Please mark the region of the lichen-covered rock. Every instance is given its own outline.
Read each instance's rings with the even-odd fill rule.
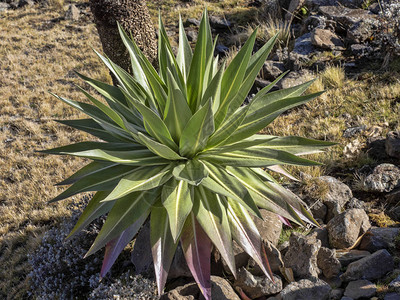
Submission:
[[[308,278],[317,277],[320,272],[317,263],[317,258],[318,252],[321,246],[321,241],[317,240],[315,236],[304,236],[299,233],[293,232],[289,240],[290,246],[284,257],[284,263],[286,268],[292,268],[295,277],[302,278]]]
[[[361,298],[368,298],[373,296],[376,292],[377,288],[375,284],[367,280],[359,280],[355,281],[351,281],[348,285],[345,290],[344,295],[351,298],[355,300]]]
[[[359,236],[367,231],[371,226],[367,215],[364,210],[360,209],[350,209],[339,215],[335,217],[327,224],[327,228],[328,232],[330,245],[335,248],[340,249],[348,248],[354,244]]]
[[[393,270],[394,266],[393,258],[385,248],[376,252],[369,256],[363,258],[348,265],[346,272],[339,277],[346,282],[360,279],[373,280],[378,279],[382,277],[387,273]]]
[[[274,282],[265,276],[256,276],[252,274],[244,268],[240,268],[237,273],[237,277],[234,283],[234,287],[239,287],[243,290],[246,295],[252,299],[264,296],[275,294],[282,290],[282,281],[280,277],[274,274]]]
[[[364,182],[364,186],[367,191],[376,192],[389,192],[400,186],[400,168],[392,164],[381,164],[374,168],[373,172],[365,178]]]
[[[260,209],[260,212],[263,218],[263,220],[253,216],[253,219],[262,239],[270,242],[275,246],[278,244],[279,239],[282,229],[282,223],[279,218],[276,214],[264,209]]]
[[[281,291],[280,295],[282,300],[328,300],[330,295],[331,287],[325,282],[319,279],[303,279],[297,282],[293,282],[288,285]]]
[[[387,134],[387,135],[385,143],[385,149],[387,154],[392,157],[399,158],[400,160],[400,132],[394,132],[392,131]]]
[[[333,32],[329,30],[317,28],[315,28],[311,33],[311,41],[314,46],[324,49],[333,50],[345,50],[344,45],[339,36],[338,36]]]
[[[339,261],[336,257],[336,252],[334,249],[324,248],[326,247],[321,247],[318,253],[317,260],[317,264],[318,266],[321,270],[326,278],[332,278],[338,275],[340,271],[341,267],[341,265]]]
[[[359,248],[362,250],[366,250],[370,252],[374,252],[378,250],[383,249],[393,248],[395,245],[395,238],[400,234],[400,228],[372,228],[365,235],[362,240]]]

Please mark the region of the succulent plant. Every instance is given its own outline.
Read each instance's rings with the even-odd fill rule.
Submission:
[[[321,151],[333,143],[291,136],[281,137],[257,134],[286,110],[305,103],[321,94],[302,95],[312,82],[286,89],[269,92],[283,75],[257,93],[248,106],[243,103],[274,44],[276,36],[252,54],[257,32],[254,32],[227,67],[214,56],[216,41],[213,42],[206,10],[201,21],[197,43],[193,52],[188,42],[181,19],[179,25],[179,49],[175,58],[164,27],[160,18],[158,50],[159,72],[155,70],[130,37],[119,27],[121,37],[130,54],[132,63],[132,75],[102,55],[96,52],[118,81],[117,87],[77,74],[102,96],[108,105],[81,89],[91,104],[66,99],[55,95],[59,99],[87,114],[91,118],[59,121],[64,124],[87,132],[103,141],[83,142],[43,151],[50,154],[69,155],[88,158],[94,160],[59,185],[72,185],[51,201],[57,201],[82,192],[96,191],[68,238],[74,235],[96,218],[104,214],[109,214],[103,226],[86,256],[106,246],[101,276],[105,276],[121,251],[136,235],[146,220],[150,218],[150,239],[159,295],[163,291],[169,270],[177,245],[181,244],[188,266],[206,299],[211,299],[210,260],[212,245],[216,247],[234,275],[236,274],[232,244],[234,240],[258,263],[266,275],[272,278],[262,241],[251,215],[261,218],[259,208],[267,209],[279,215],[284,222],[290,220],[299,224],[306,222],[317,224],[296,196],[281,186],[263,168],[284,172],[280,165],[317,165],[318,163],[297,156]]]

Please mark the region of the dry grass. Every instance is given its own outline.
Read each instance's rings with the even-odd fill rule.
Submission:
[[[107,73],[91,50],[90,46],[101,49],[95,28],[88,20],[81,20],[78,24],[67,21],[53,22],[51,20],[60,16],[60,12],[53,9],[39,9],[34,7],[21,10],[3,12],[0,18],[0,75],[1,79],[0,84],[0,162],[1,166],[0,183],[0,268],[0,299],[17,299],[22,297],[27,287],[26,276],[29,271],[27,260],[27,253],[34,250],[46,229],[56,221],[67,215],[66,202],[49,205],[45,203],[61,191],[52,185],[70,174],[84,164],[83,160],[52,156],[43,156],[33,151],[80,141],[87,138],[85,135],[59,125],[51,119],[58,118],[70,119],[79,117],[79,113],[49,95],[48,90],[73,99],[83,99],[73,84],[79,82],[73,73],[74,69],[93,77],[107,80]]]

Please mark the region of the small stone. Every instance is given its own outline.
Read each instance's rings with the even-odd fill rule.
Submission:
[[[400,206],[396,206],[398,207],[395,207],[388,211],[388,216],[395,221],[400,222]],[[400,193],[397,193],[397,196],[400,196]]]
[[[221,56],[219,57],[223,57],[229,52],[229,48],[222,44],[218,44],[216,47],[216,53],[217,53]]]
[[[335,217],[327,224],[327,228],[329,236],[329,241],[331,246],[338,249],[342,249],[347,248],[353,245],[361,234],[365,233],[371,226],[367,215],[364,210],[360,209],[350,209],[339,215]]]
[[[302,65],[307,64],[310,60],[312,55],[317,52],[317,50],[311,41],[311,33],[307,33],[295,39],[295,44],[292,52],[290,53],[289,57],[292,64],[297,66],[299,67],[295,69],[299,69]]]
[[[323,274],[326,278],[332,278],[336,276],[340,273],[341,265],[339,261],[336,257],[336,252],[334,249],[324,248],[326,247],[321,247],[318,253],[317,260],[318,267],[322,270]]]
[[[353,209],[351,208],[364,209],[365,207],[365,202],[353,197],[347,204],[346,202],[346,209]]]
[[[373,48],[370,46],[363,44],[352,44],[350,47],[351,52],[358,58],[362,58],[367,56],[371,54],[373,52]]]
[[[280,89],[284,89],[296,86],[301,84],[304,83],[309,80],[310,72],[306,70],[302,70],[298,71],[295,71],[291,72],[281,80],[277,83],[277,85]]]
[[[360,279],[373,280],[378,279],[382,277],[387,273],[394,269],[394,263],[393,258],[385,248],[376,252],[371,255],[354,262],[348,265],[346,272],[339,277],[346,282]]]
[[[400,234],[400,228],[371,228],[365,235],[362,240],[359,248],[362,250],[366,250],[370,252],[374,252],[378,250],[383,249],[393,248],[395,245],[395,238]]]
[[[290,245],[288,250],[284,257],[284,263],[286,268],[292,268],[295,277],[302,278],[306,278],[317,277],[320,272],[317,263],[317,258],[318,252],[321,246],[321,242],[314,237],[316,236],[304,236],[299,233],[293,232],[289,240]]]
[[[346,267],[351,263],[359,260],[363,258],[371,255],[371,253],[367,251],[363,250],[351,249],[353,250],[351,250],[347,252],[336,252],[336,256],[340,262],[342,267]]]
[[[325,282],[319,279],[315,278],[316,279],[303,279],[296,282],[292,282],[283,289],[280,294],[282,300],[328,300],[330,295],[331,287]]]
[[[376,192],[389,192],[400,186],[400,168],[392,164],[385,163],[381,164],[374,168],[372,174],[368,175],[364,181],[364,186],[367,191]]]
[[[268,60],[264,63],[262,70],[263,73],[262,74],[264,79],[273,81],[274,80],[280,75],[285,72],[286,69],[284,64],[285,63]]]
[[[386,152],[389,156],[400,159],[400,132],[396,132],[392,131],[388,133],[386,138],[385,145]]]
[[[346,288],[344,294],[346,296],[355,299],[355,300],[361,298],[367,298],[371,297],[376,293],[376,289],[377,289],[376,285],[371,282],[367,280],[359,280],[355,281],[351,281]]]
[[[282,223],[277,215],[277,214],[264,209],[260,209],[260,212],[263,218],[263,221],[257,217],[253,217],[253,220],[260,234],[261,238],[265,241],[270,241],[275,247],[278,243],[279,239],[282,229]]]
[[[390,282],[388,286],[389,288],[394,290],[398,293],[400,293],[400,274],[399,276]]]
[[[31,6],[32,6],[36,3],[32,0],[20,0],[18,3],[18,7]]]
[[[193,18],[188,18],[187,21],[187,23],[192,25],[199,26],[200,24],[200,20]]]
[[[8,3],[2,2],[0,2],[0,12],[10,9],[11,7]]]
[[[231,22],[224,18],[216,16],[210,16],[209,18],[210,26],[215,29],[220,30],[225,30],[230,28],[231,26]]]
[[[186,34],[188,39],[188,41],[192,42],[196,42],[198,37],[198,35],[196,30],[187,30]]]
[[[345,50],[344,45],[340,38],[334,33],[329,30],[317,28],[315,28],[311,33],[311,41],[313,45],[323,49],[334,50]]]
[[[342,298],[344,291],[344,290],[340,288],[336,288],[331,290],[329,299],[332,300],[340,300]]]
[[[237,277],[234,283],[234,287],[239,287],[243,290],[246,295],[252,299],[264,296],[272,295],[277,293],[282,290],[282,281],[280,277],[274,274],[274,282],[273,282],[265,276],[254,276],[248,271],[244,268],[240,268],[237,273]]]
[[[376,21],[372,19],[366,19],[364,20],[356,23],[348,29],[346,37],[346,41],[351,44],[358,44],[362,43],[371,38],[373,35],[375,31],[376,27],[375,25]]]
[[[80,11],[74,4],[70,4],[68,7],[67,11],[65,15],[65,19],[68,20],[76,21],[79,20],[80,16]]]

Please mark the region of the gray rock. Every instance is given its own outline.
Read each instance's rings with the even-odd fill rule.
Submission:
[[[341,6],[319,6],[319,12],[324,16],[335,21],[336,22],[342,25],[344,29],[347,29],[354,25],[358,22],[362,22],[368,19],[375,19],[376,17],[371,13],[365,10],[361,9],[352,9]]]
[[[211,276],[211,287],[212,299],[221,300],[240,300],[239,296],[237,295],[230,284],[226,279],[216,276]]]
[[[188,41],[195,42],[197,41],[198,35],[197,31],[195,30],[187,30],[186,34],[188,39]]]
[[[368,56],[373,52],[373,48],[371,46],[363,44],[354,44],[350,46],[350,49],[353,54],[354,55],[359,58],[362,58]]]
[[[372,228],[365,235],[362,240],[359,248],[362,250],[366,250],[370,252],[374,252],[381,249],[386,249],[391,248],[395,246],[395,238],[400,234],[400,228]]]
[[[396,206],[398,207],[395,207],[388,211],[388,216],[394,220],[395,221],[399,222],[400,220],[400,206]],[[398,197],[400,194],[400,193],[398,193]]]
[[[331,287],[325,282],[319,279],[303,279],[297,282],[293,282],[286,286],[280,293],[282,300],[328,300],[330,295]]]
[[[285,63],[268,60],[264,63],[262,70],[264,79],[273,81],[274,80],[286,70],[284,64]]]
[[[346,41],[350,44],[359,44],[364,42],[371,38],[371,36],[373,36],[376,29],[376,20],[371,18],[367,18],[367,19],[358,22],[351,26],[347,32],[346,39]]]
[[[353,8],[360,8],[363,3],[363,0],[338,0],[337,2],[346,7]]]
[[[341,265],[339,261],[336,257],[336,252],[334,249],[324,248],[326,247],[321,247],[318,253],[317,260],[317,264],[326,278],[332,278],[336,276],[340,273]]]
[[[345,207],[347,208],[345,209],[353,209],[351,208],[364,209],[365,207],[365,202],[353,197],[350,201],[346,203]]]
[[[276,273],[280,272],[280,268],[284,266],[284,265],[280,251],[271,243],[267,241],[267,243],[265,243],[265,249],[268,261],[272,272]],[[247,269],[254,275],[261,276],[264,274],[263,272],[257,263],[251,258],[248,261]],[[238,264],[235,265],[238,267]]]
[[[396,132],[392,131],[387,134],[387,135],[385,143],[385,149],[387,154],[392,157],[399,158],[400,158],[400,132]]]
[[[32,0],[20,0],[18,3],[18,7],[31,6],[32,6],[36,3]]]
[[[252,299],[264,296],[275,294],[282,290],[282,281],[280,277],[274,274],[274,282],[273,282],[265,276],[254,276],[248,271],[244,268],[240,268],[237,273],[237,277],[234,283],[234,287],[239,287],[243,290],[246,295]]]
[[[307,204],[309,207],[313,216],[316,220],[321,220],[322,222],[323,223],[326,218],[326,217],[328,210],[327,206],[320,200],[307,197],[304,200]]]
[[[210,25],[211,27],[218,30],[225,30],[230,28],[231,26],[231,22],[224,18],[216,16],[211,16],[209,17]]]
[[[329,241],[328,232],[326,228],[326,226],[325,226],[321,228],[315,228],[311,231],[309,235],[314,235],[316,238],[317,239],[321,241],[321,247],[323,247],[330,248]]]
[[[346,267],[351,263],[359,260],[363,258],[371,255],[371,253],[367,251],[363,250],[358,250],[354,249],[347,252],[336,252],[336,256],[340,262],[342,266],[342,267]]]
[[[354,244],[359,236],[367,231],[371,226],[367,215],[364,210],[360,209],[350,209],[339,215],[335,217],[327,224],[327,228],[328,232],[330,245],[335,248],[340,249],[348,248]]]
[[[293,51],[290,54],[290,60],[294,62],[296,64],[304,64],[309,62],[310,60],[311,55],[317,52],[317,50],[312,43],[311,38],[311,33],[307,33],[295,39],[295,43]]]
[[[376,292],[377,288],[375,284],[367,280],[358,280],[356,281],[351,281],[346,288],[344,294],[346,296],[355,299],[372,297]]]
[[[282,223],[277,215],[277,214],[271,212],[264,209],[260,209],[260,212],[263,218],[263,220],[253,216],[253,220],[263,240],[271,242],[275,247],[278,243],[281,231],[282,231]]]
[[[311,41],[314,46],[324,49],[333,50],[345,50],[344,45],[339,36],[336,35],[336,34],[329,30],[317,28],[315,28],[311,33]]]
[[[193,18],[188,18],[187,21],[187,23],[192,25],[199,26],[200,24],[200,20]]]
[[[337,1],[338,0],[306,0],[305,5],[308,7],[313,8],[317,8],[321,6],[332,6],[336,5]]]
[[[291,72],[287,75],[280,81],[277,84],[278,88],[280,89],[284,89],[298,85],[304,83],[309,80],[311,73],[307,70],[301,70],[299,71],[295,71]]]
[[[349,297],[345,296],[340,299],[342,300],[355,300]]]
[[[284,257],[284,265],[288,268],[292,268],[295,277],[302,278],[306,278],[317,277],[320,272],[317,263],[317,258],[318,252],[321,246],[321,242],[314,237],[316,236],[304,236],[298,233],[293,232],[289,240],[290,246]]]
[[[364,186],[367,191],[376,192],[389,192],[400,186],[400,168],[392,164],[388,164],[384,163],[386,164],[381,164],[374,168],[373,172],[365,178],[364,182]]]
[[[329,299],[332,300],[340,300],[342,298],[344,291],[344,290],[340,288],[336,288],[331,290]]]
[[[316,28],[325,29],[326,25],[326,17],[318,15],[311,15],[304,21],[304,25],[307,30],[307,31],[311,31]]]
[[[80,11],[74,4],[70,4],[65,14],[65,19],[67,20],[78,21],[80,17]]]
[[[400,293],[400,275],[394,279],[390,282],[388,286],[389,288],[394,290],[398,293]]]
[[[328,210],[326,218],[326,222],[328,222],[334,217],[342,213],[347,202],[351,200],[353,197],[351,189],[345,184],[333,177],[329,176],[322,176],[318,178],[321,183],[327,185],[327,192],[323,195],[322,199],[323,203],[327,206]]]
[[[0,2],[0,12],[7,10],[11,8],[10,4],[4,2]]]
[[[378,279],[394,269],[394,262],[392,257],[387,250],[383,249],[376,252],[371,255],[354,262],[348,265],[346,272],[339,277],[346,282],[360,279],[373,280]]]
[[[389,293],[385,295],[384,300],[400,300],[400,293]]]

